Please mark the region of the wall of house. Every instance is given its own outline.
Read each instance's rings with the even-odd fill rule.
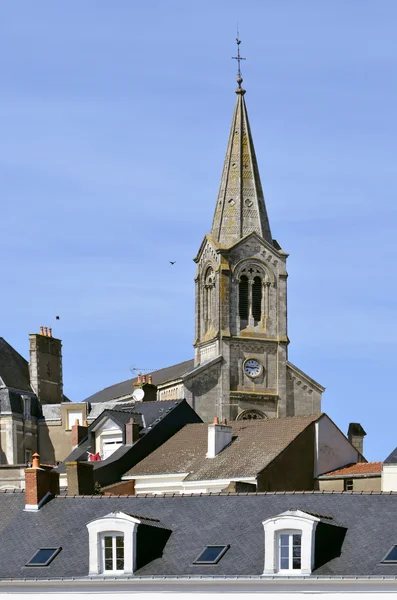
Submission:
[[[379,474],[379,477],[369,477],[353,478],[353,491],[359,492],[362,491],[368,492],[373,491],[381,491],[381,478]],[[318,480],[318,489],[321,491],[344,491],[344,482],[345,480],[341,478],[341,479]]]
[[[361,457],[357,451],[348,440],[330,419],[325,415],[315,423],[317,434],[317,457],[315,467],[315,476],[340,468],[348,464],[359,462]]]
[[[397,491],[397,464],[382,464],[381,487],[382,491]]]
[[[294,369],[291,365],[287,364],[287,376],[286,380],[287,390],[287,416],[295,416],[321,413],[322,394],[316,386],[311,382],[310,378]]]
[[[25,465],[15,466],[17,465],[0,465],[0,489],[25,489]]]
[[[306,429],[269,465],[258,476],[257,481],[258,491],[296,491],[311,490],[315,489],[315,482],[313,476],[314,468],[315,424],[313,424]]]
[[[72,450],[72,434],[70,430],[65,430],[61,420],[54,422],[50,422],[40,421],[38,424],[38,451],[40,455],[40,459],[43,464],[51,464],[55,465],[59,462],[61,462],[69,455]]]

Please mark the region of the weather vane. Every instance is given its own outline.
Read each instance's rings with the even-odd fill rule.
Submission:
[[[237,29],[237,36],[236,40],[237,46],[237,56],[231,58],[237,60],[238,66],[237,77],[237,81],[240,87],[243,80],[241,74],[241,61],[247,59],[240,55],[240,47],[241,41],[239,38],[239,33]]]

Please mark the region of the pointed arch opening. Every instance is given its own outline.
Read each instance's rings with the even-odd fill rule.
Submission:
[[[210,328],[214,326],[215,314],[215,275],[213,267],[208,267],[205,273],[204,284],[204,328],[206,333]]]
[[[239,315],[240,319],[241,327],[242,328],[246,327],[248,323],[249,311],[249,297],[248,299],[249,286],[248,277],[245,275],[241,275],[239,283]]]
[[[257,325],[261,321],[262,315],[262,281],[260,277],[256,276],[253,281],[252,288],[252,313],[254,321],[254,325]]]

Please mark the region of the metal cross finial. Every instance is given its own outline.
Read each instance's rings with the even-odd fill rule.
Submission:
[[[237,60],[238,63],[237,80],[239,87],[240,88],[241,88],[241,84],[243,80],[241,74],[241,62],[242,60],[246,60],[246,58],[240,56],[240,47],[241,41],[239,38],[239,33],[237,30],[237,39],[236,37],[237,48],[238,52],[236,57],[231,58]]]

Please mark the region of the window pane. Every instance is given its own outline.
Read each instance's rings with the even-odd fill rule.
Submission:
[[[124,558],[117,558],[116,563],[116,569],[119,570],[124,570]]]
[[[281,558],[288,558],[289,554],[289,547],[287,546],[281,546],[280,549],[280,554]]]
[[[56,548],[46,548],[44,549],[40,549],[30,560],[28,564],[29,565],[42,565],[46,563],[50,560],[50,558],[54,556],[58,553],[58,549]]]
[[[385,558],[383,562],[390,561],[397,561],[397,547],[395,544]]]
[[[111,559],[112,557],[112,548],[105,548],[105,558],[107,559]]]
[[[280,545],[283,546],[289,546],[289,535],[287,534],[281,534],[280,537]]]
[[[113,571],[113,562],[111,558],[105,560],[105,570]]]
[[[293,561],[293,569],[301,569],[301,558],[295,558],[294,556]]]
[[[110,536],[105,536],[104,541],[105,548],[111,548],[112,546],[112,537]]]
[[[116,548],[124,548],[124,537],[122,536],[117,536],[116,539]]]
[[[294,534],[293,537],[293,545],[296,546],[301,546],[301,534]]]
[[[216,563],[222,557],[226,550],[227,550],[228,546],[207,546],[194,562],[194,564],[207,563]]]
[[[289,562],[288,558],[284,558],[280,559],[280,569],[287,570],[288,570],[289,566]]]

